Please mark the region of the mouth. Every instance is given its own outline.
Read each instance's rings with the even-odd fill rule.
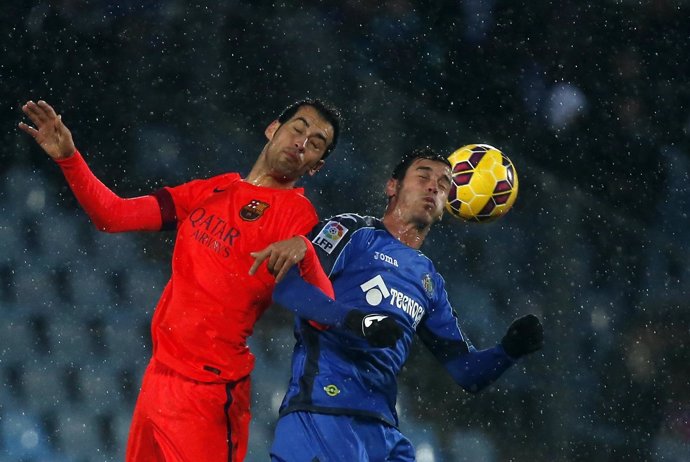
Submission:
[[[299,152],[295,150],[284,150],[285,154],[292,160],[298,162],[302,160],[302,154]]]
[[[425,197],[424,196],[423,201],[425,204],[429,204],[433,206],[437,205],[436,204],[436,200],[434,198],[430,197]]]

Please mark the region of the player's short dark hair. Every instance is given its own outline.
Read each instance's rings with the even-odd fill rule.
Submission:
[[[282,124],[292,118],[302,106],[311,106],[318,112],[320,116],[328,122],[333,128],[333,136],[330,144],[322,156],[322,160],[325,160],[336,147],[342,122],[342,118],[339,109],[329,102],[319,99],[304,99],[296,102],[285,108],[278,117],[278,121]]]
[[[405,176],[409,168],[416,159],[426,159],[443,163],[450,168],[452,168],[450,161],[444,156],[438,153],[429,147],[420,147],[422,148],[417,148],[410,152],[404,154],[400,161],[393,170],[391,177],[397,180],[402,180]]]

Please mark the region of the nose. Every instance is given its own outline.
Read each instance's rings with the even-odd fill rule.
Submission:
[[[306,149],[306,145],[308,141],[308,138],[306,137],[302,138],[299,138],[295,140],[295,144],[296,148],[300,151],[304,151]]]

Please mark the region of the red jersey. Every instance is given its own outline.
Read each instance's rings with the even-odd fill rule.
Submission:
[[[57,161],[80,203],[99,230],[110,232],[144,230],[177,229],[171,277],[155,309],[152,325],[154,358],[187,377],[204,382],[234,381],[248,375],[255,361],[246,344],[255,323],[270,304],[275,281],[263,263],[253,277],[247,273],[254,261],[249,252],[260,251],[273,242],[309,233],[317,222],[317,215],[312,205],[303,194],[303,189],[274,189],[245,183],[236,172],[161,190],[152,195],[128,199],[120,198],[94,176],[79,153],[75,152],[73,156]],[[320,265],[312,245],[306,239],[308,250],[299,267],[303,277],[333,298],[333,288]]]
[[[158,303],[152,322],[154,358],[183,374],[200,381],[236,380],[250,373],[255,363],[246,343],[256,322],[270,304],[275,281],[263,264],[254,276],[247,274],[254,260],[249,253],[261,250],[273,242],[308,233],[318,221],[316,212],[300,188],[284,190],[256,186],[242,181],[238,174],[225,174],[206,180],[197,180],[172,188],[166,188],[155,194],[160,204],[164,226],[177,225],[177,234],[172,263],[172,275]]]

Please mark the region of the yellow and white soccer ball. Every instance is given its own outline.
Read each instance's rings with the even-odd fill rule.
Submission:
[[[518,177],[514,166],[510,159],[495,147],[485,144],[470,144],[462,147],[453,152],[448,158],[452,168],[452,183],[445,209],[453,216],[472,222],[488,222],[496,219],[505,214],[513,205],[516,199],[518,191]]]

